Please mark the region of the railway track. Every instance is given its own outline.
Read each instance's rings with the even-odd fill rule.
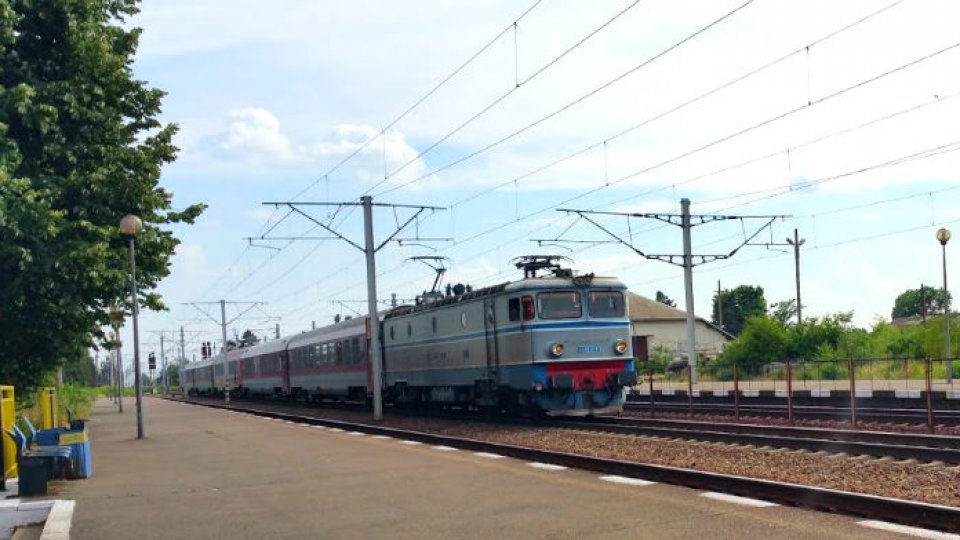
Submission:
[[[955,532],[960,532],[960,508],[938,505],[823,488],[687,469],[580,455],[401,429],[315,417],[306,414],[283,412],[249,404],[238,405],[198,401],[183,401],[190,404],[235,411],[311,425],[318,425],[481,452],[493,453],[518,459],[529,460],[593,471],[708,490],[721,491],[737,495],[767,500],[783,504],[901,523],[909,525]]]
[[[960,438],[879,432],[856,432],[852,431],[736,424],[672,421],[617,417],[600,417],[573,421],[550,421],[548,426],[642,436],[778,448],[884,458],[960,464]]]
[[[927,423],[927,411],[923,409],[895,409],[863,408],[857,407],[857,421],[887,423],[902,423],[923,425]],[[797,418],[843,421],[850,419],[850,409],[822,406],[806,406],[794,405],[792,414]],[[785,418],[789,415],[787,405],[759,405],[755,404],[745,405],[741,404],[739,408],[740,416]],[[736,412],[734,405],[725,403],[693,403],[693,413],[725,415],[733,416]],[[932,415],[935,423],[950,426],[960,425],[960,411],[952,410],[934,410]],[[687,403],[673,402],[656,402],[653,408],[656,413],[686,414],[691,409]],[[648,412],[652,409],[648,402],[628,401],[625,405],[625,411]]]
[[[545,427],[649,437],[806,451],[927,462],[941,462],[945,464],[960,464],[960,437],[866,431],[757,425],[716,422],[706,422],[609,416],[588,418],[564,419],[553,418],[532,420],[503,417],[492,418],[459,412],[449,413],[428,411],[418,414],[410,412],[402,413],[407,416],[425,416],[455,420],[536,427]],[[331,403],[279,402],[281,406],[310,409],[321,407],[325,409],[361,411],[370,409],[364,405],[351,403]],[[273,403],[269,402],[240,402],[238,403]]]

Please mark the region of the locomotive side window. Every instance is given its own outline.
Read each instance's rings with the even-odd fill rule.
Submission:
[[[508,317],[509,321],[520,321],[520,298],[512,298],[508,300]]]
[[[582,308],[579,293],[575,291],[567,292],[551,292],[541,293],[537,295],[538,305],[538,310],[542,319],[555,319],[578,318],[582,316]]]
[[[408,323],[407,328],[407,333],[408,337],[411,337],[412,335],[412,327],[411,323]]]
[[[392,326],[390,328],[390,337],[391,341],[394,340],[395,340],[395,328],[396,327]]]
[[[437,332],[437,319],[434,315],[431,320],[431,324],[433,333],[436,334]]]
[[[462,328],[466,328],[468,324],[468,320],[466,312],[461,312],[460,320]]]
[[[522,313],[524,321],[531,320],[535,319],[535,312],[533,298],[530,296],[523,296],[521,300],[522,302]]]
[[[625,316],[624,298],[622,293],[618,291],[592,291],[588,293],[588,303],[589,313],[591,317],[606,318],[621,318]]]

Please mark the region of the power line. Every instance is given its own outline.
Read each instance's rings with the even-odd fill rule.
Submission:
[[[454,202],[449,206],[454,207],[473,200],[481,196],[518,182],[596,149],[600,148],[612,141],[674,113],[686,108],[771,68],[830,39],[863,23],[900,4],[904,0],[898,0],[880,9],[868,14],[801,47],[782,55],[774,60],[747,71],[709,90],[659,113],[645,119],[590,145],[581,148],[573,152],[528,172]]]
[[[377,135],[372,136],[305,187],[292,196],[291,200],[296,199],[311,189],[322,180],[326,180],[343,165],[348,162],[379,138],[422,104],[472,63],[511,30],[540,4],[543,0],[536,0],[516,18],[482,46],[451,72],[386,125]],[[241,252],[238,256],[227,268],[211,285],[203,296],[215,289],[225,276],[229,274],[249,250],[249,244]],[[269,224],[275,213],[276,208],[258,233],[259,236]],[[282,251],[291,244],[282,247],[277,251]]]
[[[608,26],[639,4],[640,0],[635,0],[612,17],[580,39],[574,44],[536,70],[531,76],[522,81],[518,81],[515,86],[492,101],[462,123],[431,144],[425,149],[386,175],[384,180],[372,187],[370,191],[382,184],[434,149],[510,96],[528,82],[536,78],[560,61],[570,53],[581,46]]]
[[[358,154],[370,144],[382,136],[435,93],[487,50],[502,37],[510,31],[543,1],[537,0],[518,17],[504,28],[467,59],[427,92],[386,125],[378,134],[370,138],[337,163],[309,185],[290,198],[291,201],[296,199],[314,187],[321,180],[326,178]],[[367,194],[370,190],[363,193]]]
[[[459,158],[426,174],[410,180],[392,188],[383,191],[377,194],[378,196],[390,193],[441,172],[475,157],[494,147],[499,145],[558,115],[595,95],[682,46],[753,3],[754,0],[748,0],[722,16],[670,46],[587,93],[529,124],[477,150]]]

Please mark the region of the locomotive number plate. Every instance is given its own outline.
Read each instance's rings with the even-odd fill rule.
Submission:
[[[582,345],[577,347],[577,353],[600,353],[602,348],[598,345]]]

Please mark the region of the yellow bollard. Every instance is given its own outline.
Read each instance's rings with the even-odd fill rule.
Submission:
[[[41,390],[42,429],[51,429],[58,427],[57,416],[58,405],[57,400],[57,393],[55,388],[51,387],[46,387]]]
[[[0,386],[0,426],[5,430],[12,430],[16,418],[14,386]],[[0,434],[0,438],[2,438],[2,451],[3,459],[2,467],[4,480],[18,477],[16,461],[16,446],[13,440],[7,434]]]

